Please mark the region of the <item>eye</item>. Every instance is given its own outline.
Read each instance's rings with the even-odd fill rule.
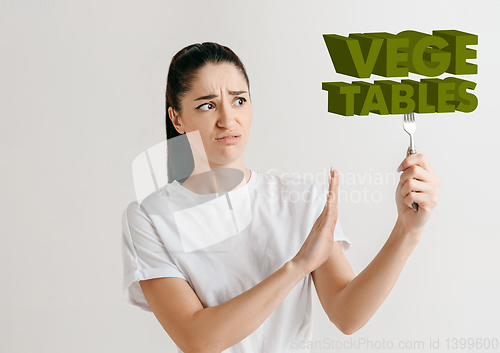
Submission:
[[[213,106],[213,104],[211,103],[207,103],[203,104],[197,107],[196,109],[203,111],[207,111],[211,109]]]
[[[246,99],[242,97],[238,97],[236,100],[236,102],[240,102],[242,103],[236,105],[240,105],[240,106],[244,104],[245,101],[246,103]]]

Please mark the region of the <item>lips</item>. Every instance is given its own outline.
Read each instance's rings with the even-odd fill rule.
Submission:
[[[236,135],[232,135],[230,136],[223,137],[221,138],[216,138],[218,139],[222,139],[235,138],[240,136]]]
[[[242,135],[236,134],[225,134],[221,136],[216,138],[216,140],[221,140],[233,138],[237,138],[241,136]]]
[[[228,133],[216,138],[216,140],[220,144],[230,146],[228,145],[233,145],[237,144],[240,140],[241,139],[241,135],[232,133]]]

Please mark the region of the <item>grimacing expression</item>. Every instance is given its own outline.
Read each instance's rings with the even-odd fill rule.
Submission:
[[[199,131],[209,162],[219,165],[225,165],[243,157],[243,152],[247,144],[252,117],[252,108],[247,84],[243,74],[234,64],[225,62],[217,64],[209,63],[199,69],[191,84],[191,88],[181,100],[181,115],[174,114],[181,119],[171,119],[180,133]],[[241,136],[233,142],[223,142],[217,139],[227,133]]]

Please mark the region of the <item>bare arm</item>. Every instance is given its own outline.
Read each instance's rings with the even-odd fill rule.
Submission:
[[[330,319],[344,334],[352,334],[365,325],[375,313],[389,295],[405,264],[418,242],[420,235],[408,236],[401,227],[400,223],[396,222],[394,229],[383,247],[366,268],[351,280],[347,278],[342,282],[328,280],[328,269],[330,265],[330,274],[335,275],[334,262],[339,263],[340,254],[332,254],[332,260],[325,262],[313,276],[315,287],[317,287],[318,293],[322,293],[322,304]],[[336,283],[343,283],[343,288],[337,286],[336,290],[332,290]],[[330,288],[327,282],[331,283]]]
[[[410,155],[408,150],[406,156],[397,171],[404,171],[400,176],[400,181],[396,190],[396,203],[398,211],[398,218],[391,234],[381,250],[371,262],[359,275],[355,277],[338,244],[334,246],[328,259],[311,274],[322,305],[330,320],[346,334],[351,334],[363,327],[383,303],[394,286],[406,262],[421,238],[424,227],[437,203],[441,181],[423,154],[416,154]],[[419,204],[417,213],[413,207],[413,201]]]
[[[159,321],[171,338],[185,353],[195,352],[220,352],[236,344],[254,332],[270,315],[293,289],[308,273],[292,260],[287,262],[278,270],[255,286],[228,301],[213,307],[203,308],[200,302],[185,280],[177,278],[160,278],[142,281],[140,283],[148,303]]]

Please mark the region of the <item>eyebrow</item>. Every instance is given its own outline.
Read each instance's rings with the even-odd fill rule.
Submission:
[[[211,94],[209,95],[203,96],[196,99],[194,100],[196,101],[201,100],[212,99],[217,97],[219,96],[215,94]],[[240,95],[243,93],[249,93],[246,91],[242,90],[238,91],[234,91],[228,90],[228,92],[229,94],[234,96],[236,95]]]

